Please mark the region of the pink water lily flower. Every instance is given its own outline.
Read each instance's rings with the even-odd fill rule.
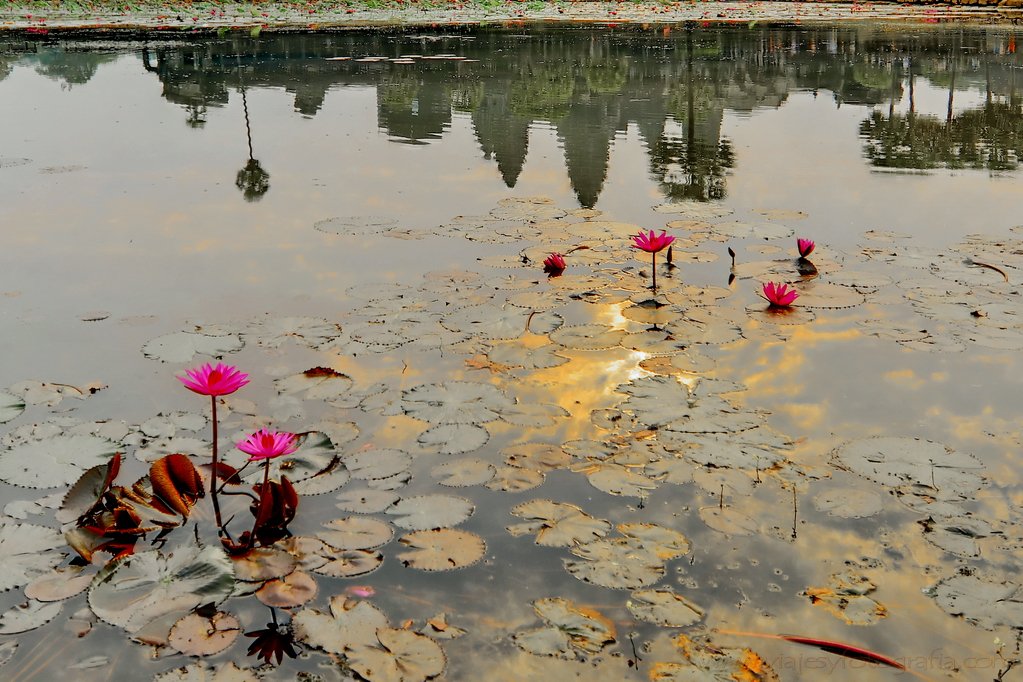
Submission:
[[[781,283],[777,284],[772,281],[763,284],[763,297],[769,302],[772,307],[790,307],[799,295],[794,288],[790,288],[785,284]]]
[[[248,375],[239,371],[236,367],[219,363],[215,367],[207,363],[196,369],[186,370],[187,377],[176,377],[190,390],[201,395],[214,396],[221,396],[233,393],[248,383]]]
[[[675,240],[674,236],[667,235],[666,231],[662,231],[660,235],[656,235],[654,230],[650,230],[648,234],[641,230],[638,234],[632,237],[633,242],[633,246],[649,253],[657,253],[670,245]]]
[[[797,238],[797,248],[801,258],[807,258],[813,251],[815,247],[815,242],[809,239],[801,238]]]
[[[561,274],[567,266],[564,256],[560,253],[554,252],[549,255],[543,262],[544,268],[544,272],[556,276]]]
[[[278,432],[262,429],[250,435],[243,441],[237,444],[238,449],[250,455],[249,461],[257,461],[270,459],[295,452],[298,448],[296,434],[288,432]]]

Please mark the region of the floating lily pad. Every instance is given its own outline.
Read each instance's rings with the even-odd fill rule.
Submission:
[[[363,450],[347,456],[343,460],[344,464],[350,472],[353,478],[365,480],[385,479],[406,471],[412,463],[412,456],[402,450],[394,449],[375,448],[367,450]]]
[[[496,471],[493,465],[483,460],[476,458],[465,458],[457,460],[450,461],[435,467],[431,472],[441,485],[453,487],[465,487],[484,484],[490,481],[494,476]]]
[[[409,530],[423,530],[447,528],[460,524],[472,514],[475,507],[470,501],[464,498],[445,495],[432,494],[406,498],[402,499],[386,510],[387,514],[395,517],[393,522],[396,526]]]
[[[340,236],[361,236],[374,235],[387,232],[398,225],[397,220],[384,216],[338,216],[321,220],[314,223],[313,227],[318,231],[329,234],[334,234]]]
[[[317,536],[332,547],[343,550],[356,549],[375,549],[389,542],[393,536],[393,531],[390,524],[376,519],[364,517],[348,517],[323,523],[325,529],[318,532]]]
[[[493,362],[512,367],[521,367],[531,370],[552,368],[570,362],[568,358],[557,354],[559,346],[552,344],[546,344],[535,347],[529,347],[510,342],[496,345],[488,352],[489,359]]]
[[[276,381],[275,385],[278,392],[284,395],[291,395],[313,400],[323,400],[328,402],[340,400],[348,394],[354,384],[350,377],[329,368],[317,367],[305,371]]]
[[[65,398],[83,399],[94,390],[98,390],[101,386],[78,387],[66,384],[51,382],[45,382],[29,380],[16,383],[9,387],[10,393],[21,398],[26,403],[32,405],[42,405],[50,407],[56,406]]]
[[[619,346],[626,334],[623,329],[616,329],[605,325],[595,324],[583,324],[563,327],[549,334],[550,341],[567,348],[579,350],[604,350]]]
[[[515,493],[527,491],[537,487],[545,481],[546,476],[544,472],[532,469],[527,469],[511,466],[498,466],[493,479],[485,485],[488,489]]]
[[[606,538],[583,545],[575,546],[571,550],[581,561],[565,560],[564,564],[567,571],[579,580],[614,589],[636,589],[654,584],[664,576],[665,570],[664,561],[652,552],[641,548],[629,538]]]
[[[866,595],[876,590],[876,585],[866,577],[847,571],[831,576],[831,585],[824,587],[809,587],[802,593],[809,598],[812,604],[823,608],[834,616],[852,625],[872,625],[887,616],[887,608]]]
[[[513,402],[494,385],[461,381],[448,381],[434,384],[426,384],[402,391],[402,407],[406,414],[433,424],[480,424],[498,419],[502,410]]]
[[[669,214],[681,214],[691,219],[698,220],[712,220],[730,215],[735,211],[720,204],[692,201],[679,201],[656,205],[652,208],[655,212]]]
[[[652,663],[648,677],[651,682],[687,682],[706,681],[723,682],[735,680],[746,682],[780,682],[780,678],[765,660],[750,649],[723,647],[715,644],[699,642],[686,635],[679,635],[674,641],[680,656],[678,661],[660,661]]]
[[[842,488],[819,493],[813,500],[815,508],[832,516],[843,518],[863,518],[875,515],[882,511],[884,502],[883,498],[874,491],[849,488]]]
[[[452,455],[463,454],[474,451],[484,446],[489,440],[490,436],[489,432],[485,427],[475,424],[442,424],[430,428],[422,432],[416,441],[425,447],[434,448],[443,454]]]
[[[28,442],[8,449],[0,454],[0,479],[15,485],[31,488],[44,488],[70,485],[76,481],[85,470],[105,463],[119,450],[119,445],[104,438],[87,435],[59,436]]]
[[[474,564],[482,558],[486,550],[486,545],[482,538],[473,533],[454,529],[439,529],[414,532],[399,539],[400,543],[408,547],[409,551],[398,554],[396,558],[406,566],[427,571],[445,571],[466,567]]]
[[[510,446],[501,451],[505,459],[505,463],[511,466],[542,471],[549,471],[566,467],[571,463],[571,457],[560,446],[544,443],[524,443]]]
[[[315,349],[324,345],[339,335],[341,331],[339,326],[317,317],[289,317],[277,318],[273,317],[264,319],[250,326],[245,332],[246,338],[254,341],[260,346],[270,348],[278,348],[289,340]]]
[[[548,334],[562,325],[563,321],[561,316],[550,311],[542,312],[529,311],[515,306],[500,308],[489,306],[475,306],[462,309],[446,316],[441,322],[443,326],[453,331],[472,333],[476,337],[491,340],[508,340],[518,338],[528,332],[536,334]]]
[[[517,505],[510,510],[513,515],[526,519],[526,523],[516,524],[507,528],[512,535],[517,536],[529,533],[536,533],[536,544],[553,547],[566,547],[578,544],[584,544],[603,537],[611,530],[611,524],[606,520],[594,518],[575,505],[555,502],[549,500],[537,499]]]
[[[232,662],[227,662],[215,667],[210,666],[203,661],[199,661],[158,675],[153,678],[153,682],[257,682],[261,678],[251,670],[239,667]]]
[[[229,557],[233,561],[235,577],[239,580],[257,582],[279,578],[287,575],[295,569],[297,562],[296,557],[283,549],[272,547],[259,547],[242,554]]]
[[[245,345],[238,334],[227,334],[218,336],[188,332],[174,332],[152,340],[143,346],[142,351],[146,357],[164,362],[179,363],[188,363],[197,355],[202,355],[220,359],[226,354],[236,352]]]
[[[939,582],[931,592],[937,604],[948,614],[962,618],[968,622],[988,630],[993,630],[1001,626],[1016,627],[1023,622],[1023,589],[1020,585],[1010,582],[1000,582],[987,577],[975,575],[955,575]]]
[[[0,615],[0,635],[9,635],[22,633],[38,628],[54,619],[62,609],[62,603],[58,601],[49,603],[31,600],[12,608]]]
[[[979,489],[984,482],[981,476],[982,464],[972,455],[953,451],[938,443],[915,438],[879,437],[853,441],[835,450],[835,457],[848,469],[877,483],[895,487],[907,485],[922,486],[965,497]]]
[[[17,417],[24,411],[26,404],[24,400],[12,394],[5,391],[0,391],[0,423],[5,423]]]
[[[599,463],[587,468],[587,480],[597,489],[612,495],[639,497],[646,497],[650,491],[656,489],[657,483],[645,475],[641,470],[637,471],[614,463]]]
[[[330,611],[328,615],[314,609],[302,609],[293,616],[292,623],[296,639],[332,654],[345,655],[352,648],[360,645],[371,646],[377,643],[376,630],[389,627],[386,616],[368,601],[351,601],[342,594],[331,597],[329,604]]]
[[[366,514],[380,512],[398,501],[400,496],[390,491],[383,490],[355,489],[344,491],[337,496],[338,502],[337,507],[343,511]]]
[[[184,614],[202,604],[218,603],[231,595],[235,581],[232,563],[221,548],[210,546],[202,548],[185,546],[168,554],[158,551],[136,553],[111,564],[98,574],[89,591],[88,598],[90,608],[104,621],[119,627],[136,636],[147,628],[146,641],[165,641],[170,626]]]
[[[339,578],[351,578],[366,575],[378,569],[381,565],[384,559],[381,551],[358,549],[356,550],[340,550],[324,553],[328,561],[311,570],[319,574]]]
[[[255,595],[260,602],[268,606],[278,608],[296,608],[309,602],[317,595],[318,587],[316,580],[302,570],[295,570],[284,577],[267,581],[256,591]]]
[[[535,655],[585,659],[590,655],[597,654],[607,646],[615,642],[617,634],[613,622],[594,609],[577,605],[568,600],[560,598],[547,598],[533,602],[534,612],[547,623],[546,627],[515,633],[512,640],[523,650]]]
[[[378,646],[356,645],[348,652],[347,661],[350,667],[364,679],[385,682],[423,682],[439,675],[444,671],[446,660],[443,651],[438,644],[425,635],[401,629],[383,628],[376,631]]]
[[[31,599],[43,602],[61,601],[76,595],[87,589],[93,578],[93,572],[87,572],[83,566],[68,565],[56,567],[35,577],[25,586],[25,595]]]
[[[631,613],[637,618],[644,621],[667,627],[686,627],[702,620],[705,614],[703,609],[681,596],[670,591],[664,590],[643,590],[633,592],[626,605]]]
[[[236,617],[226,612],[217,612],[209,617],[194,613],[184,616],[171,627],[168,637],[168,644],[174,649],[186,655],[195,656],[212,656],[228,648],[237,638],[240,632],[240,623]]]

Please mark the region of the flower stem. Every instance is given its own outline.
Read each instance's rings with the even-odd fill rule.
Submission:
[[[259,510],[264,501],[264,497],[268,494],[268,488],[270,464],[270,457],[264,460],[264,475],[262,485],[260,489],[259,499],[256,504],[256,517],[254,520],[252,530],[249,536],[249,548],[254,546],[256,539],[257,525],[259,521]]]
[[[217,494],[218,472],[218,429],[216,405],[216,396],[211,396],[212,420],[212,462],[211,485],[211,496],[214,509],[216,523],[218,527],[218,533],[222,536],[226,534],[223,522]]]
[[[656,252],[652,252],[652,264],[653,292],[656,296]]]

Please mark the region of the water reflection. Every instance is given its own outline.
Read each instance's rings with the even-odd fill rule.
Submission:
[[[898,36],[863,28],[765,28],[754,31],[689,27],[674,29],[552,29],[520,35],[501,30],[457,31],[435,35],[368,33],[269,37],[154,44],[141,50],[142,66],[161,80],[163,97],[185,108],[188,126],[203,127],[210,108],[227,104],[231,90],[282,88],[294,95],[294,110],[307,117],[319,115],[331,88],[367,85],[376,88],[377,124],[396,143],[423,144],[441,140],[450,131],[453,115],[467,114],[485,159],[495,161],[506,186],[515,187],[526,160],[532,126],[542,122],[556,129],[572,189],[582,207],[594,207],[603,188],[615,139],[635,123],[647,153],[648,170],[669,199],[715,200],[728,196],[727,177],[738,161],[731,139],[721,131],[724,113],[782,106],[793,91],[829,92],[837,107],[850,104],[880,106],[863,120],[864,155],[872,166],[896,168],[986,168],[995,172],[1016,169],[1022,114],[1015,81],[1018,62],[1013,35],[995,31],[943,29]],[[6,43],[0,79],[19,61],[69,86],[86,83],[114,54],[41,45]],[[268,176],[251,155],[237,182],[247,200],[266,192]],[[914,101],[914,90],[921,81],[948,90],[944,110]],[[982,104],[963,108],[959,100],[972,104],[982,94]]]

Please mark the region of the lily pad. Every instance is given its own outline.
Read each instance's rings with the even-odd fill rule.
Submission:
[[[386,510],[387,514],[396,517],[393,522],[396,526],[409,530],[423,530],[447,528],[460,524],[474,512],[474,506],[468,499],[445,495],[433,494],[402,499]]]
[[[490,481],[495,475],[495,467],[488,462],[477,458],[464,458],[458,460],[450,461],[435,467],[431,472],[441,485],[452,487],[465,487],[484,484]]]
[[[438,529],[415,532],[400,538],[398,542],[409,548],[409,551],[398,554],[396,558],[406,566],[427,571],[445,571],[471,566],[482,558],[486,550],[486,545],[482,538],[473,533],[454,529]]]
[[[398,501],[400,496],[390,491],[365,489],[345,490],[337,496],[338,502],[337,507],[343,511],[367,514],[381,512]]]
[[[245,345],[238,334],[227,334],[218,336],[188,332],[174,332],[152,340],[143,346],[142,351],[146,357],[164,362],[179,363],[188,363],[197,355],[202,355],[220,359],[226,354],[236,352]]]
[[[44,488],[70,485],[76,481],[85,470],[105,463],[118,451],[119,445],[104,438],[86,435],[65,436],[61,435],[17,445],[0,454],[0,479],[15,485],[31,488]]]
[[[232,662],[224,663],[214,668],[202,661],[198,662],[169,671],[158,675],[153,678],[153,682],[258,682],[259,676],[251,670],[239,667]]]
[[[348,376],[329,368],[321,367],[315,367],[300,373],[280,379],[274,383],[279,394],[297,396],[312,400],[323,400],[328,402],[340,400],[347,395],[354,385],[353,380]]]
[[[1023,588],[1018,584],[1010,582],[1001,582],[977,575],[955,575],[939,582],[931,592],[937,604],[948,614],[962,618],[968,622],[988,630],[993,630],[1000,626],[1017,627],[1023,622]]]
[[[613,622],[594,609],[577,605],[563,598],[547,598],[533,602],[534,610],[546,623],[546,627],[515,633],[512,638],[518,646],[530,654],[584,659],[603,650],[607,646],[615,642],[617,634]]]
[[[171,627],[168,637],[168,644],[174,649],[186,655],[195,656],[211,656],[227,649],[237,638],[240,632],[240,623],[236,617],[228,613],[219,611],[208,617],[194,612],[184,616]]]
[[[584,544],[604,537],[611,529],[611,525],[608,521],[592,517],[574,505],[539,499],[520,504],[512,508],[511,513],[527,522],[507,527],[508,531],[515,536],[531,533],[536,533],[536,544],[551,547],[567,547],[578,544]]]
[[[347,456],[343,460],[345,466],[350,472],[353,478],[365,480],[385,479],[407,471],[412,462],[412,456],[403,450],[393,449],[373,448],[375,449],[363,450]]]
[[[619,346],[626,335],[625,330],[598,324],[581,324],[579,325],[566,326],[549,334],[551,341],[563,347],[579,350],[605,350]]]
[[[90,608],[104,621],[119,627],[136,636],[148,626],[166,622],[166,630],[158,625],[148,632],[147,641],[166,640],[168,629],[183,615],[201,604],[218,603],[231,595],[235,581],[232,563],[223,550],[212,546],[202,548],[185,546],[168,554],[158,551],[150,551],[133,554],[111,564],[98,574],[89,591],[88,598]]]
[[[423,682],[439,675],[444,671],[446,659],[440,646],[430,638],[421,634],[402,629],[382,628],[376,631],[378,646],[355,645],[348,653],[347,658],[348,665],[364,679],[382,682]]]
[[[321,318],[311,317],[285,317],[281,318],[271,317],[259,321],[248,328],[245,332],[245,336],[250,340],[255,340],[258,345],[268,348],[278,348],[288,340],[296,342],[314,349],[319,348],[338,336],[341,331],[338,325],[329,322]]]
[[[389,627],[387,618],[381,611],[367,601],[352,601],[343,595],[337,595],[330,598],[328,615],[314,609],[302,609],[293,616],[292,623],[296,639],[332,654],[345,655],[355,646],[371,646],[376,644],[376,630]]]
[[[0,391],[0,423],[5,423],[17,417],[24,411],[26,404],[24,400],[12,394],[5,391]]]
[[[667,627],[683,627],[691,625],[702,620],[705,615],[704,610],[683,597],[667,590],[642,590],[633,592],[626,605],[631,613],[637,618],[644,621]]]
[[[501,466],[496,468],[495,474],[492,480],[485,485],[488,489],[515,493],[527,491],[540,486],[545,480],[546,476],[544,472],[532,469],[527,469],[511,466]]]
[[[434,448],[442,454],[451,455],[457,455],[472,452],[482,447],[489,441],[490,433],[485,427],[475,424],[442,424],[430,428],[422,432],[417,438],[417,442],[425,447]]]
[[[659,661],[652,664],[648,675],[650,682],[729,682],[733,680],[741,680],[745,682],[780,682],[781,678],[762,657],[750,649],[725,647],[710,643],[702,643],[684,634],[678,636],[674,641],[680,656],[678,661]]]
[[[58,601],[49,603],[33,600],[29,600],[10,609],[0,615],[0,635],[9,635],[22,633],[38,628],[54,619],[62,609],[62,603]]]
[[[283,577],[268,581],[256,591],[255,596],[262,603],[273,608],[297,608],[311,601],[316,595],[318,591],[318,585],[316,580],[302,570],[296,570]]]
[[[405,413],[415,418],[434,424],[482,424],[499,418],[501,411],[513,402],[494,385],[461,381],[448,381],[434,384],[426,384],[402,391],[402,407]]]
[[[364,517],[348,517],[340,519],[333,520],[323,524],[325,529],[320,531],[317,536],[332,547],[343,550],[358,549],[375,549],[389,542],[393,536],[393,530],[388,523],[375,519]]]
[[[513,306],[498,308],[490,306],[476,306],[462,309],[446,316],[441,322],[444,327],[457,332],[468,332],[479,338],[490,340],[508,340],[518,338],[528,332],[536,334],[548,334],[562,325],[563,321],[562,316],[552,312],[536,312]]]
[[[877,483],[893,487],[906,486],[919,486],[966,497],[980,489],[983,483],[981,472],[984,466],[972,455],[953,451],[938,443],[915,438],[891,437],[878,437],[853,441],[837,449],[833,455],[849,470]]]

